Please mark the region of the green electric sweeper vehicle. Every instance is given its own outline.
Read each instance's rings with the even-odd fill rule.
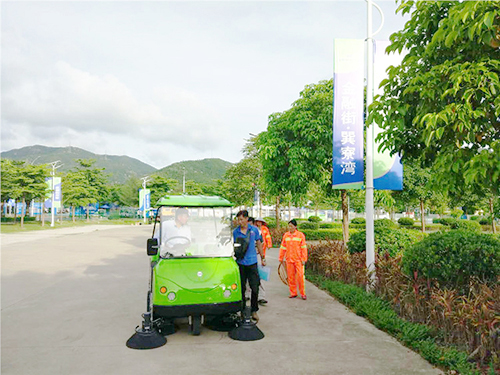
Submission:
[[[147,253],[150,257],[151,265],[150,286],[147,297],[147,311],[143,315],[142,327],[137,328],[135,333],[127,342],[128,347],[142,349],[157,347],[167,343],[164,336],[175,332],[174,320],[188,317],[189,331],[192,335],[199,335],[202,323],[215,322],[222,324],[234,321],[236,313],[242,310],[242,300],[239,268],[233,257],[231,202],[218,196],[184,195],[170,195],[162,198],[157,202],[158,209],[152,236],[147,241]]]

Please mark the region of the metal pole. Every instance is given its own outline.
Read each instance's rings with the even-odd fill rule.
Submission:
[[[149,180],[148,181],[149,176],[145,176],[147,177],[142,178],[143,184],[142,183],[144,193],[143,196],[143,220],[145,224],[146,222],[146,188],[146,184]]]
[[[185,194],[185,176],[186,172],[185,167],[183,167],[183,194]]]
[[[56,169],[62,166],[62,164],[60,165],[56,165],[61,162],[59,160],[54,162],[49,163],[52,167],[52,173],[51,171],[52,177],[52,185],[51,204],[51,227],[54,227],[55,221],[54,200],[55,202],[55,188],[54,183],[55,173],[55,169]]]
[[[374,196],[373,173],[373,146],[374,139],[373,126],[369,126],[366,130],[366,196],[365,200],[366,222],[366,264],[367,268],[370,273],[370,278],[367,286],[367,290],[371,290],[375,281],[375,260],[374,237]],[[368,107],[373,103],[373,33],[372,29],[373,13],[373,0],[367,0],[367,83],[366,106],[366,118],[369,113]]]

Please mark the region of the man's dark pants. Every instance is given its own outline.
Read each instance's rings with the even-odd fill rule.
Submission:
[[[239,267],[241,279],[243,309],[246,305],[245,297],[246,285],[247,279],[250,285],[251,293],[251,312],[255,312],[259,310],[258,301],[258,293],[259,289],[260,279],[258,271],[257,263],[247,266],[239,264]]]

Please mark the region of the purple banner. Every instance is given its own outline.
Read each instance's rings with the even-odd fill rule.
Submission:
[[[334,189],[360,189],[363,183],[364,171],[364,163],[363,159],[364,149],[363,120],[364,68],[364,41],[355,39],[336,39],[334,43],[334,93],[333,110],[333,163],[332,184]]]

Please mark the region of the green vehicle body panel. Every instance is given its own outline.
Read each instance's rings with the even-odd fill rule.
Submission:
[[[181,306],[206,305],[223,305],[242,301],[239,267],[233,257],[190,257],[162,258],[158,255],[151,256],[151,261],[155,264],[153,268],[152,297],[151,305],[165,309],[171,308],[178,312]],[[215,196],[188,195],[164,196],[156,202],[158,207],[233,207],[232,203],[223,198]],[[171,292],[175,293],[175,298],[171,300],[167,297]],[[223,296],[226,290],[231,291],[229,296]],[[167,289],[165,293],[159,292],[163,286]],[[236,289],[230,288],[236,283]]]
[[[218,257],[214,258],[207,258],[161,259],[154,269],[154,278],[153,305],[173,306],[201,304],[207,304],[233,302],[241,301],[240,276],[238,266],[232,257]],[[174,300],[169,300],[168,295],[172,292],[176,293]],[[230,290],[230,296],[226,298],[223,294],[225,290]],[[166,293],[160,293],[160,287],[166,287]],[[231,289],[232,284],[238,285],[235,290]]]

